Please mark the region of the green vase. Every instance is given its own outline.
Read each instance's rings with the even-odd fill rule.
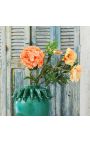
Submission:
[[[31,98],[31,93],[29,92],[29,93],[27,92],[28,95],[26,95],[24,96],[24,92],[26,91],[23,92],[23,96],[22,97],[20,94],[18,90],[19,96],[21,96],[22,98],[15,98],[14,103],[14,115],[17,116],[48,116],[49,114],[49,100],[47,97],[45,100],[45,96],[47,95],[43,95],[44,93],[48,95],[49,94],[50,94],[47,89],[46,89],[42,87],[28,86],[28,89],[30,89],[29,91],[31,91],[32,88],[33,89],[32,96],[34,98]],[[25,101],[23,97],[25,97],[26,96],[27,98]],[[36,90],[38,92],[33,92]],[[38,97],[40,97],[40,101],[39,99]],[[40,92],[43,91],[45,92]],[[22,91],[21,89],[21,91],[21,93]]]

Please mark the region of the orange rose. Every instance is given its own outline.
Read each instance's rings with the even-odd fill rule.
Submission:
[[[70,65],[72,66],[76,60],[77,59],[77,55],[72,49],[68,48],[65,55],[63,59],[65,63],[65,64]]]
[[[31,69],[32,69],[37,66],[38,66],[38,68],[42,67],[44,60],[44,54],[42,50],[38,47],[34,46],[29,46],[23,50],[20,55],[20,58],[23,64],[27,67]]]
[[[74,80],[75,82],[79,81],[81,73],[81,67],[82,66],[79,65],[75,66],[71,69],[70,74],[70,79],[73,83]]]

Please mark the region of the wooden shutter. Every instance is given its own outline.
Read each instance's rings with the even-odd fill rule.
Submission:
[[[59,26],[55,27],[49,26],[51,27],[45,26],[37,26],[32,28],[32,43],[38,46],[44,50],[46,45],[47,45],[49,41],[55,40],[58,41],[58,49],[62,49],[60,50],[65,51],[68,47],[74,49],[77,53],[79,56],[78,46],[79,48],[79,27],[71,26]],[[62,87],[58,84],[50,86],[51,90],[52,96],[54,96],[51,101],[50,106],[50,115],[79,115],[79,84],[73,84],[71,83],[67,85],[63,87]],[[54,60],[53,61],[54,63]]]
[[[10,27],[6,27],[7,39],[7,115],[10,115],[12,111],[11,110],[11,97],[13,93],[14,90],[19,88],[23,86],[23,85],[27,83],[26,81],[25,83],[23,79],[24,77],[27,73],[27,71],[23,66],[20,61],[20,53],[25,46],[29,45],[30,41],[30,29],[29,27],[21,26],[14,26]]]
[[[30,43],[30,36],[32,39],[32,43],[38,46],[44,50],[46,45],[48,44],[48,42],[56,39],[58,42],[58,49],[63,49],[61,50],[65,51],[65,49],[69,47],[72,48],[79,53],[78,51],[79,41],[79,27],[66,27],[68,26],[63,27],[41,26],[32,27],[32,37],[30,34],[30,28],[28,27],[20,26],[14,26],[10,27],[6,27],[6,44],[5,41],[3,46],[5,50],[5,43],[7,46],[7,71],[7,93],[3,93],[7,95],[7,102],[4,113],[6,112],[6,115],[11,115],[11,96],[14,90],[15,89],[19,88],[26,84],[28,84],[28,82],[23,80],[23,78],[28,72],[23,66],[20,61],[20,60],[19,56],[21,51],[24,47]],[[50,103],[50,115],[79,115],[79,86],[71,84],[70,84],[65,87],[61,87],[59,84],[50,86],[53,98],[52,99]],[[5,85],[4,88],[6,88]],[[74,89],[73,87],[74,85]]]
[[[40,48],[45,49],[45,47],[48,43],[49,42],[51,37],[50,36],[50,27],[48,26],[35,26],[37,27],[32,27],[32,43],[35,44],[40,47]]]
[[[73,49],[74,49],[74,27],[69,26],[71,27],[63,26],[61,26],[61,34],[60,32],[61,36],[60,34],[61,38],[61,48],[62,50],[66,50],[68,46],[69,47]]]
[[[80,105],[80,98],[79,89],[80,91],[79,87],[79,83],[71,83],[61,88],[61,115],[79,115]],[[60,29],[60,39],[61,43],[60,41],[61,49],[63,51],[65,51],[68,47],[71,48],[76,51],[78,56],[78,61],[79,59],[79,27],[75,26],[61,26]]]
[[[47,42],[53,41],[55,38],[55,27],[51,26],[33,26],[32,29],[32,42],[33,46],[34,44],[38,46],[42,49],[45,50],[45,46],[49,43]],[[55,115],[55,107],[56,109],[55,104],[55,85],[51,85],[53,86],[50,86],[53,98],[52,99],[50,103],[50,115]]]
[[[48,44],[48,42],[56,39],[58,42],[58,49],[62,49],[64,51],[69,47],[73,49],[78,53],[78,59],[80,54],[79,51],[79,27],[73,26],[60,26],[56,27],[48,26],[40,26],[32,27],[32,36],[30,36],[30,29],[29,27],[21,26],[13,26],[11,27],[0,27],[0,82],[0,110],[0,115],[11,115],[11,97],[13,93],[14,89],[20,88],[24,85],[28,84],[28,81],[25,82],[23,79],[24,76],[28,74],[28,70],[24,68],[25,67],[21,64],[19,56],[22,49],[27,45],[29,45],[30,41],[30,37],[32,37],[32,43],[38,46],[44,50],[46,45]],[[62,87],[58,84],[50,86],[53,98],[52,99],[50,103],[50,115],[79,115],[79,109],[80,111],[79,104],[80,106],[79,100],[80,102],[79,89],[79,84],[71,83],[67,85],[63,87]],[[53,62],[55,62],[54,59]]]

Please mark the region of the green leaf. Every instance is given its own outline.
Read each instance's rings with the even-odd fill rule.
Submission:
[[[46,90],[42,89],[41,92],[41,93],[43,97],[43,98],[48,99],[49,99],[48,95]]]
[[[50,41],[46,47],[46,52],[51,55],[53,55],[53,52],[56,48],[57,50],[58,45],[57,41],[52,41],[51,43]]]
[[[26,89],[22,89],[19,96],[21,99],[23,97],[24,91]]]
[[[30,92],[29,87],[26,87],[24,91],[23,98],[24,101],[27,101],[27,99],[29,96]]]
[[[36,87],[35,92],[36,94],[39,99],[42,100],[40,89],[37,89]]]
[[[15,101],[16,99],[17,101],[18,97],[17,94],[18,96],[18,92],[16,91],[15,90],[13,96]]]
[[[32,86],[31,88],[30,86],[30,98],[33,99],[33,94],[34,96],[33,90]]]
[[[28,76],[23,79],[25,80],[26,79],[30,79],[30,77]]]
[[[23,88],[24,89],[20,89],[17,94],[17,99],[18,99],[22,100],[24,92],[25,89]]]

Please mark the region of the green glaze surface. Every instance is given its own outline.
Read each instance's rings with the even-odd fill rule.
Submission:
[[[26,102],[22,100],[20,102],[19,100],[14,102],[14,111],[16,116],[48,116],[49,114],[49,101],[47,100],[43,100],[39,101],[38,99],[33,99],[33,100],[29,98],[28,98]]]

